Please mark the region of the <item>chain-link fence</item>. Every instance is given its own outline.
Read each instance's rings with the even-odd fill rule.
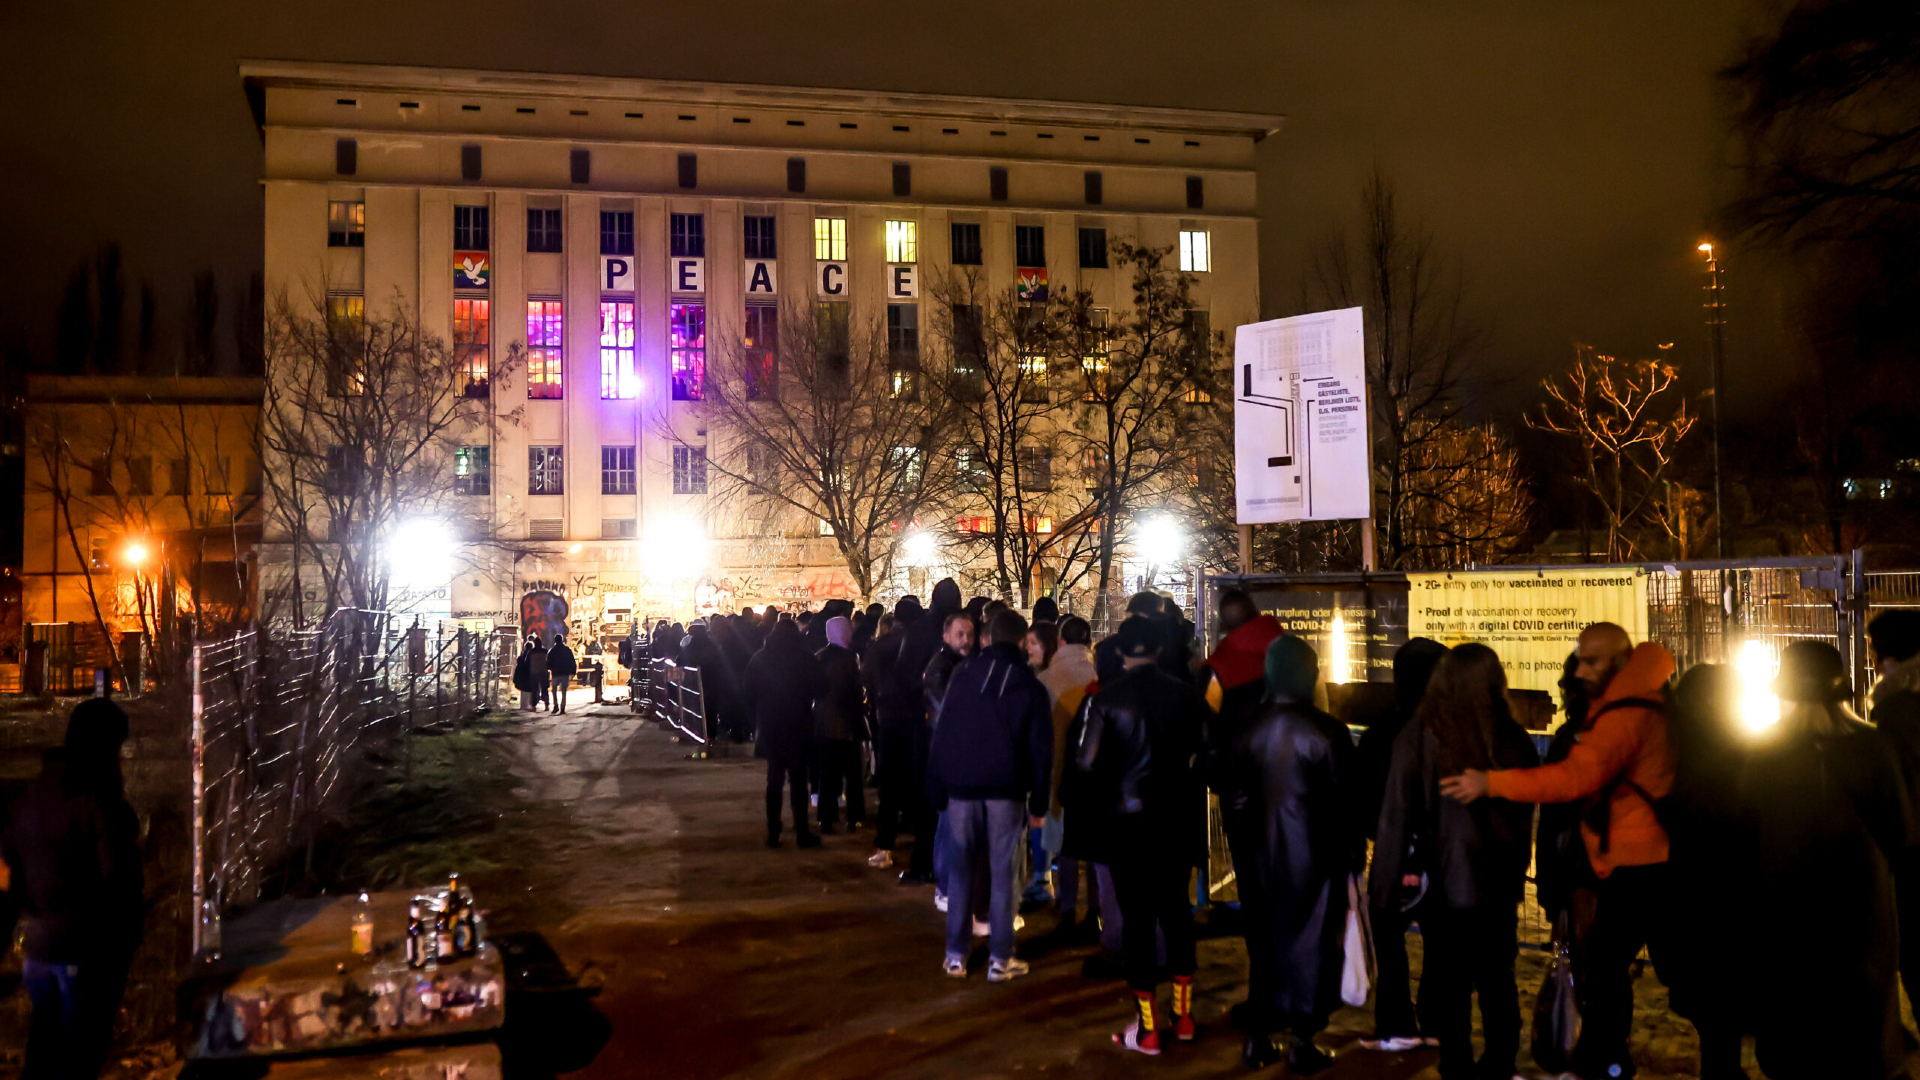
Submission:
[[[357,766],[367,745],[421,728],[452,723],[498,704],[503,655],[511,655],[512,641],[443,624],[430,629],[389,612],[341,610],[316,629],[272,637],[253,631],[193,646],[191,711],[194,952],[216,947],[220,912],[253,901],[277,883],[309,871],[314,842],[326,825],[339,819],[342,801],[361,779]]]

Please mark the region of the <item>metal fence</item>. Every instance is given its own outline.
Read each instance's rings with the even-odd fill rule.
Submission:
[[[497,704],[503,675],[501,637],[442,624],[430,630],[388,612],[342,610],[316,629],[273,637],[254,631],[194,645],[191,662],[192,878],[195,953],[216,947],[220,913],[258,899],[276,880],[309,871],[314,841],[327,825],[338,820],[343,801],[363,778],[357,771],[363,749],[376,740],[394,738],[422,727],[451,723]]]
[[[710,748],[723,740],[715,739],[719,718],[710,715],[699,668],[682,666],[670,659],[654,658],[646,661],[633,670],[632,697],[635,711],[674,730],[703,747]]]

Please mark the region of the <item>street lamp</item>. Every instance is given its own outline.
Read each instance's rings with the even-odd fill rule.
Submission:
[[[145,564],[150,556],[150,551],[144,542],[138,539],[130,539],[121,550],[121,561],[128,567],[136,570]]]
[[[1773,689],[1777,666],[1772,650],[1761,640],[1749,639],[1742,644],[1733,665],[1741,684],[1738,709],[1739,721],[1751,733],[1758,734],[1772,727],[1780,719],[1780,702]]]
[[[902,541],[903,564],[922,567],[932,565],[938,554],[937,541],[933,534],[921,528],[910,533]]]
[[[429,518],[415,518],[398,523],[393,529],[388,541],[386,555],[390,585],[396,585],[404,590],[437,589],[447,586],[452,576],[457,546],[455,534],[446,522]]]
[[[644,569],[650,576],[669,579],[693,577],[708,566],[708,542],[703,529],[697,521],[682,515],[672,515],[657,519],[649,523],[646,537],[639,546]]]
[[[1725,308],[1722,276],[1714,245],[1703,240],[1695,249],[1705,256],[1708,280],[1705,310],[1710,342],[1711,386],[1711,436],[1716,558],[1726,558],[1726,553],[1722,495],[1720,402],[1723,379],[1724,353],[1723,333]]]
[[[1177,564],[1185,547],[1185,536],[1178,523],[1170,516],[1162,514],[1142,521],[1134,533],[1134,549],[1149,567],[1144,588],[1151,589],[1156,581],[1160,568]]]

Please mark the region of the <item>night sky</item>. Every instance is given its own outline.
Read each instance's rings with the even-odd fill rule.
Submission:
[[[310,59],[974,94],[1275,112],[1290,119],[1261,153],[1262,287],[1269,314],[1294,309],[1306,249],[1354,209],[1360,184],[1377,161],[1466,272],[1474,305],[1494,333],[1485,400],[1518,403],[1539,375],[1564,365],[1576,340],[1632,356],[1669,341],[1690,375],[1705,369],[1697,243],[1728,177],[1715,71],[1762,13],[1748,0],[1524,2],[1334,2],[1033,4],[541,3],[195,2],[7,4],[0,18],[9,135],[2,170],[11,245],[0,265],[0,333],[42,358],[50,354],[58,296],[76,264],[109,239],[122,243],[130,279],[155,281],[162,342],[175,342],[193,271],[212,266],[223,284],[223,321],[261,257],[260,147],[235,68],[241,58]],[[1777,311],[1755,263],[1733,252],[1729,407],[1746,412],[1778,381]]]

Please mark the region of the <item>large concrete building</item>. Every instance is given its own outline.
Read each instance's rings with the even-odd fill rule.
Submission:
[[[687,598],[741,604],[850,594],[833,547],[802,527],[781,538],[771,567],[764,538],[718,532],[692,590],[644,566],[646,541],[669,542],[688,520],[710,523],[696,397],[708,341],[749,337],[780,309],[845,302],[854,322],[922,323],[914,274],[975,267],[989,288],[1010,290],[1024,273],[1124,305],[1130,285],[1086,250],[1101,234],[1181,249],[1209,324],[1220,331],[1259,317],[1254,146],[1279,125],[1278,117],[1189,110],[808,88],[294,62],[245,62],[241,72],[263,136],[267,296],[324,297],[334,311],[400,305],[467,356],[476,408],[471,441],[456,453],[457,487],[517,550],[476,560],[441,599],[453,618],[512,624],[532,593],[557,593],[580,632],[612,632],[628,618],[686,613]],[[515,345],[527,348],[526,365],[503,373],[497,364]]]

